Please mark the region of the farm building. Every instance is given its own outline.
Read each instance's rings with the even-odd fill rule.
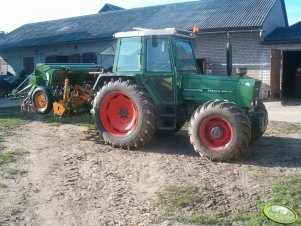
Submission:
[[[195,41],[193,41],[196,59],[204,73],[226,75],[226,54],[227,34],[230,34],[233,50],[233,68],[244,67],[248,68],[248,75],[263,81],[261,98],[297,97],[295,92],[291,92],[297,68],[301,66],[297,63],[291,63],[292,58],[301,60],[301,41],[281,36],[283,29],[294,30],[295,26],[289,27],[284,0],[202,0],[198,1],[129,9],[123,9],[119,7],[107,4],[96,14],[43,22],[27,24],[7,34],[0,42],[0,53],[14,69],[18,73],[31,73],[36,63],[63,63],[90,62],[97,63],[105,67],[111,66],[113,61],[113,55],[97,55],[99,51],[113,41],[113,34],[120,31],[129,31],[136,27],[150,29],[159,29],[171,27],[188,30],[192,30],[195,24],[199,26],[200,30]],[[300,24],[295,27],[300,30]]]

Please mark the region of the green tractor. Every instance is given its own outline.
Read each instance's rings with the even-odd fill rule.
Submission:
[[[191,33],[170,28],[158,30],[142,30],[127,32],[122,32],[115,34],[116,46],[110,46],[102,52],[107,53],[114,50],[114,62],[111,72],[103,73],[97,66],[71,65],[43,65],[48,69],[43,71],[40,75],[32,75],[32,86],[29,99],[40,113],[46,113],[52,108],[49,100],[60,101],[53,104],[55,114],[62,116],[65,111],[72,111],[84,105],[91,108],[94,115],[96,125],[105,142],[115,147],[126,149],[140,148],[147,144],[155,134],[172,134],[176,132],[188,121],[190,141],[194,148],[200,155],[216,161],[226,161],[233,160],[246,153],[250,143],[260,138],[266,129],[268,121],[268,115],[264,105],[259,100],[261,82],[252,78],[244,76],[244,71],[238,76],[201,75],[196,65],[191,41],[193,37]],[[72,89],[77,85],[89,90],[85,93],[86,97],[80,102],[74,101]],[[64,91],[54,100],[53,87],[62,86],[65,80]],[[76,97],[81,98],[83,90],[78,88]],[[53,73],[44,72],[50,69]],[[36,93],[43,94],[38,97]],[[39,99],[41,103],[39,107]]]

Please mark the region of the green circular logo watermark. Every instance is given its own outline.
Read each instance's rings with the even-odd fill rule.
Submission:
[[[296,212],[290,208],[282,206],[269,204],[264,206],[263,211],[264,215],[269,219],[275,222],[283,224],[291,224],[295,223],[298,219],[298,216]]]

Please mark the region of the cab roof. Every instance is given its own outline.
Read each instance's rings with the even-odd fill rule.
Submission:
[[[138,28],[134,28],[133,27],[134,31],[122,32],[115,33],[114,36],[116,38],[132,37],[149,36],[154,36],[173,35],[178,36],[192,38],[196,36],[192,33],[188,31],[174,28],[156,29],[157,30]]]

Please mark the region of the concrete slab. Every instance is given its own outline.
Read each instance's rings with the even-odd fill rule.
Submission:
[[[301,101],[297,102],[298,101],[291,102],[271,101],[267,101],[269,102],[264,102],[268,112],[270,121],[279,121],[292,122],[296,122],[301,123]]]

